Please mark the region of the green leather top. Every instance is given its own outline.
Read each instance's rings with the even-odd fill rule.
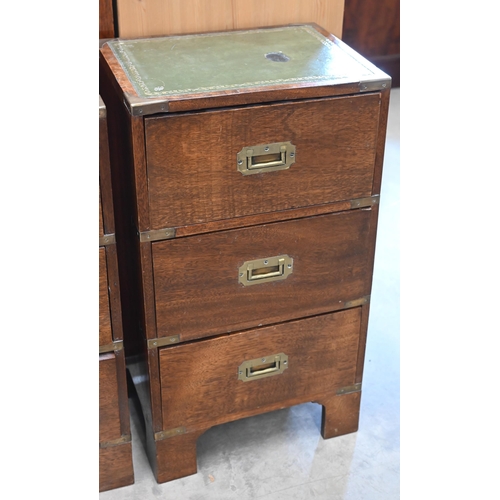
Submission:
[[[108,44],[140,97],[173,96],[183,94],[190,94],[307,82],[348,81],[367,79],[374,73],[370,68],[363,65],[348,53],[308,25],[193,35],[174,36],[132,40],[111,40]]]

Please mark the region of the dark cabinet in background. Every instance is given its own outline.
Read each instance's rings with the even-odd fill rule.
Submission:
[[[400,87],[400,0],[345,0],[342,40],[392,77],[392,87]]]

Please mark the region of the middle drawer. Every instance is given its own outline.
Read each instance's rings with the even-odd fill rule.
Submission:
[[[177,335],[180,342],[294,319],[336,310],[344,307],[344,303],[369,296],[371,285],[371,256],[373,245],[370,228],[372,221],[372,208],[344,212],[157,242],[152,244],[157,333],[158,338]]]

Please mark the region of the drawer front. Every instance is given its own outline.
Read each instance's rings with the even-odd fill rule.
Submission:
[[[244,329],[332,311],[340,308],[339,304],[366,296],[370,293],[371,279],[371,255],[373,244],[370,228],[372,212],[369,208],[354,211],[332,214],[159,242],[152,244],[157,328],[157,337],[178,335],[181,341]],[[268,258],[271,272],[277,267],[271,258],[285,256],[293,267],[285,279],[269,280],[265,277],[267,270],[261,263]],[[247,264],[259,259],[252,272],[258,280],[251,286],[242,283],[241,275],[246,273]]]
[[[259,413],[318,399],[325,395],[334,394],[340,389],[354,384],[359,340],[361,308],[353,309],[197,342],[168,347],[160,350],[160,374],[164,430],[186,427],[187,431],[211,426]],[[250,380],[241,379],[250,372]],[[276,355],[281,355],[280,360],[276,360]]]
[[[121,435],[118,382],[117,379],[117,363],[115,353],[107,353],[99,356],[99,442],[106,442],[118,439]]]
[[[110,307],[108,288],[108,277],[106,261],[106,252],[105,248],[99,248],[99,346],[111,344],[113,340],[112,333]]]
[[[380,110],[380,94],[335,98],[146,118],[145,123],[147,167],[151,229],[181,226],[291,209],[368,196],[372,194],[375,152]],[[290,142],[295,147],[294,164],[283,170],[262,168],[262,173],[243,175],[238,164],[238,153],[254,146],[271,145]],[[264,151],[254,147],[255,158],[248,160],[258,166],[279,163],[281,158],[276,152],[269,156],[263,155]]]

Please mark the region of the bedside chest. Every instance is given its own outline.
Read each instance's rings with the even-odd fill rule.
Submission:
[[[127,364],[139,396],[145,419],[148,456],[158,483],[196,473],[196,439],[211,426],[313,400],[323,406],[321,435],[326,438],[357,431],[390,86],[389,77],[317,25],[296,25],[253,30],[106,42],[100,49],[100,91],[109,110],[112,178],[117,226],[118,250]]]
[[[132,461],[130,427],[124,353],[122,335],[122,325],[120,295],[114,221],[106,117],[106,107],[99,96],[99,252],[99,490],[103,491],[132,484],[134,480]]]

